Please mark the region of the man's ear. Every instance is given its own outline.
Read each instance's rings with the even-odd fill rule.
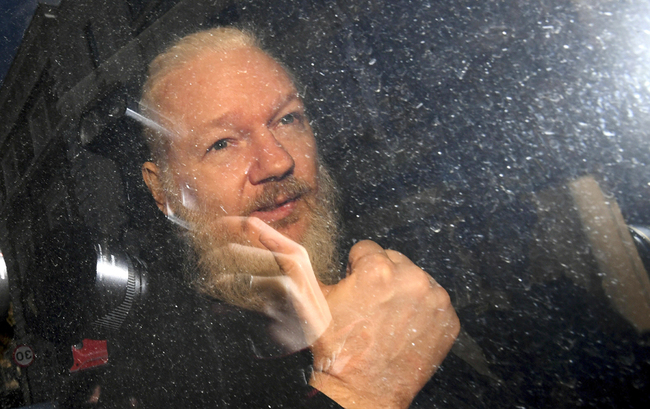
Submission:
[[[168,215],[167,197],[160,178],[160,171],[157,165],[152,162],[145,162],[141,168],[144,181],[148,187],[159,209],[166,215]]]

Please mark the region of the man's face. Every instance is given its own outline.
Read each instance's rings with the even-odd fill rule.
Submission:
[[[181,214],[194,211],[217,219],[222,216],[255,216],[268,223],[293,240],[301,242],[309,223],[309,197],[313,197],[318,189],[316,143],[304,112],[304,107],[291,80],[280,65],[258,49],[245,47],[223,52],[207,51],[192,59],[182,68],[167,75],[163,82],[157,109],[165,127],[171,130],[166,181],[172,184],[177,196],[172,200],[167,196],[165,211]]]
[[[201,292],[246,308],[268,311],[269,289],[262,284],[269,280],[254,281],[263,285],[253,285],[253,278],[275,276],[281,273],[274,258],[264,247],[238,216],[255,216],[306,248],[316,277],[328,284],[338,281],[337,220],[335,187],[325,168],[318,163],[316,144],[295,87],[283,68],[260,50],[253,48],[240,48],[226,52],[206,51],[160,80],[155,107],[161,124],[168,130],[169,141],[164,169],[148,161],[143,167],[143,175],[158,205],[168,216],[175,215],[187,224],[188,230],[183,234],[196,257],[196,265],[189,269],[187,279]]]

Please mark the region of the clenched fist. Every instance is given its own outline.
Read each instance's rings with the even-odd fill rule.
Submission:
[[[401,253],[383,248],[371,241],[364,241],[353,246],[350,252],[346,278],[334,286],[321,286],[333,317],[330,326],[312,346],[315,369],[310,383],[346,408],[405,408],[438,368],[451,348],[460,329],[459,322],[446,291],[427,274]]]

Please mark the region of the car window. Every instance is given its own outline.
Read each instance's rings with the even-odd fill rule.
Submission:
[[[342,277],[350,248],[366,238],[404,255],[446,289],[463,329],[447,358],[413,400],[412,407],[550,407],[554,406],[633,407],[649,399],[648,334],[650,323],[650,1],[572,0],[222,1],[156,0],[82,1],[62,0],[3,5],[3,81],[0,93],[0,340],[1,406],[81,407],[153,407],[164,404],[205,406],[212,398],[236,408],[241,396],[281,407],[295,401],[267,397],[259,385],[295,392],[310,375],[310,351],[288,354],[251,329],[265,327],[265,319],[196,293],[189,283],[195,261],[179,232],[179,218],[165,217],[143,180],[142,164],[155,158],[142,133],[165,122],[139,105],[150,62],[179,38],[201,30],[232,25],[254,31],[270,55],[283,63],[304,105],[304,122],[313,129],[320,159],[336,183],[341,229],[336,235]],[[222,155],[250,129],[240,130],[215,144]],[[282,117],[282,126],[297,126],[302,109]]]

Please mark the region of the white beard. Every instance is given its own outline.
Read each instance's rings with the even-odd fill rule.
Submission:
[[[281,297],[271,288],[253,285],[253,277],[270,277],[282,275],[278,266],[270,253],[265,257],[253,257],[250,252],[240,250],[249,243],[242,237],[238,237],[236,234],[212,231],[210,220],[214,218],[201,211],[187,209],[181,205],[177,187],[168,185],[171,178],[165,177],[163,182],[168,193],[172,191],[170,207],[177,210],[176,217],[180,218],[188,229],[182,233],[193,255],[186,273],[186,277],[192,286],[199,292],[237,306],[273,315],[273,310],[278,308],[278,301],[282,305]],[[339,222],[338,218],[336,189],[333,181],[326,169],[320,164],[318,178],[318,190],[314,193],[308,193],[303,197],[310,212],[302,217],[309,217],[307,227],[300,244],[307,250],[316,277],[325,284],[335,284],[340,278],[340,267],[338,247]],[[280,184],[269,190],[291,191],[305,186],[304,182],[292,179],[288,181],[268,182]],[[269,309],[269,290],[273,293],[271,303],[275,305]],[[286,221],[280,221],[279,225],[286,224]],[[231,246],[236,243],[242,246]]]

